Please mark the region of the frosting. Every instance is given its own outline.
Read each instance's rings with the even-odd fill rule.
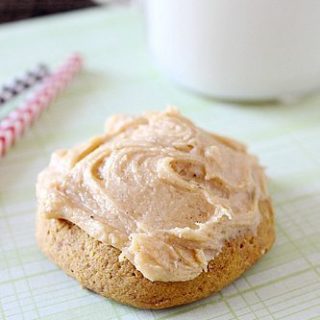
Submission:
[[[47,218],[62,218],[74,223],[94,238],[117,248],[121,251],[119,259],[127,259],[150,281],[182,281],[191,280],[207,269],[208,264],[222,249],[224,242],[248,231],[255,232],[260,221],[258,202],[267,196],[264,174],[255,157],[249,155],[243,145],[233,140],[210,133],[197,127],[172,107],[163,112],[147,113],[140,117],[114,116],[107,120],[105,134],[94,138],[86,143],[67,150],[59,150],[53,154],[49,166],[38,176],[37,189],[39,213]]]

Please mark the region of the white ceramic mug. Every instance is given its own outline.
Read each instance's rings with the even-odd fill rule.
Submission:
[[[144,0],[147,19],[149,44],[156,61],[171,77],[184,86],[207,95],[228,99],[245,100],[262,100],[278,98],[293,95],[298,96],[320,88],[320,0]]]

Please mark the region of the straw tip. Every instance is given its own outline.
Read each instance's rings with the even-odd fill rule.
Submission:
[[[72,60],[78,62],[82,64],[83,62],[83,57],[79,52],[75,52],[71,55],[70,60]]]

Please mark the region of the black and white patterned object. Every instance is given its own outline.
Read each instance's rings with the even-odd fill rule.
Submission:
[[[32,87],[38,82],[42,81],[46,77],[49,75],[49,70],[46,65],[40,64],[35,69],[28,71],[22,76],[13,80],[9,83],[2,86],[0,90],[0,107],[10,100],[24,91]]]

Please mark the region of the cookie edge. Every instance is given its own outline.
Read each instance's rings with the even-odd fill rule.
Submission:
[[[119,262],[120,251],[91,237],[87,233],[68,221],[55,219],[46,219],[42,217],[40,212],[37,216],[36,231],[37,244],[46,256],[66,273],[74,278],[83,286],[103,296],[138,308],[149,309],[162,309],[190,303],[199,300],[219,291],[239,277],[262,257],[272,246],[275,239],[274,224],[274,215],[271,200],[267,199],[259,202],[261,221],[255,234],[249,232],[236,238],[226,242],[220,254],[208,263],[208,272],[203,272],[196,278],[188,281],[178,282],[153,282],[147,279],[127,260]]]

